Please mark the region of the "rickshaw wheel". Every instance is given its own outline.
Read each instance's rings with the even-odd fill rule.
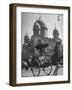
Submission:
[[[45,65],[43,68],[43,72],[44,71],[46,75],[50,75],[52,71],[52,64],[50,58],[47,59],[46,57],[46,62],[44,59]]]
[[[40,74],[40,64],[39,60],[34,60],[34,61],[31,66],[31,71],[32,69],[33,76],[39,76]]]

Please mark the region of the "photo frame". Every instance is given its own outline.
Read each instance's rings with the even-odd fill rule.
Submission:
[[[14,4],[10,4],[9,9],[10,7],[10,61],[9,66],[10,64],[9,84],[12,86],[21,86],[38,85],[55,84],[66,83],[70,83],[70,7],[64,6],[56,6],[44,5],[26,4],[12,3]]]

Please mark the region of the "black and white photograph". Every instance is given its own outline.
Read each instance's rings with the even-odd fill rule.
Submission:
[[[29,77],[46,76],[63,75],[63,41],[62,43],[63,39],[63,14],[58,14],[44,13],[46,14],[42,13],[27,13],[21,12],[21,61],[22,59],[21,64],[21,76],[24,77]]]
[[[10,61],[10,84],[13,85],[38,85],[49,84],[66,83],[70,82],[70,9],[69,7],[61,6],[57,6],[39,5],[15,4],[11,4],[10,11],[11,9],[10,16],[10,29],[11,41],[10,46],[11,50]],[[11,17],[12,15],[12,19]]]

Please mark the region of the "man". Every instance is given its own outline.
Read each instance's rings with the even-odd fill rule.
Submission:
[[[60,42],[56,42],[56,45],[54,50],[53,61],[54,59],[53,63],[56,67],[54,72],[53,75],[57,75],[57,74],[59,67],[59,47],[61,43]]]

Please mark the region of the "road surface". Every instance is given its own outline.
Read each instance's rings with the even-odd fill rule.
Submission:
[[[30,67],[27,71],[24,69],[22,69],[21,76],[24,77],[33,77],[33,75],[31,70]],[[57,75],[63,75],[63,68],[59,68],[58,73],[57,71]],[[46,76],[45,72],[41,69],[43,68],[41,68],[40,75],[38,76]],[[52,71],[50,75],[51,77],[53,75],[55,68],[55,66],[52,66]]]

